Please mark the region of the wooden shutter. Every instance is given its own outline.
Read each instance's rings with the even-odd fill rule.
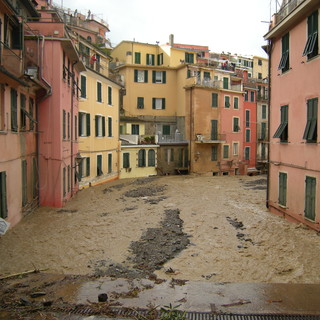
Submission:
[[[111,105],[112,105],[112,87],[109,86],[108,89],[108,104]]]
[[[112,154],[108,154],[108,173],[111,173],[112,171]]]
[[[90,134],[90,127],[91,129],[90,122],[90,115],[88,112],[86,115],[85,113],[86,119],[86,136],[90,136],[91,132]]]
[[[123,153],[123,168],[129,168],[130,166],[130,154],[128,153]]]
[[[5,172],[0,172],[0,211],[0,217],[4,219],[7,218],[8,214],[7,213],[7,200],[6,181],[6,172],[4,171]]]
[[[165,109],[165,98],[162,98],[162,109]]]
[[[22,178],[22,206],[25,206],[27,203],[27,162],[26,160],[22,160],[22,172],[21,170]]]
[[[278,198],[279,204],[284,206],[286,205],[286,201],[287,185],[287,174],[285,173],[280,172],[279,175],[279,200]]]
[[[81,96],[82,98],[86,98],[86,77],[82,75],[81,76]]]
[[[156,83],[156,71],[153,70],[152,73],[152,83]]]
[[[156,109],[156,98],[152,98],[152,109]]]
[[[106,122],[104,115],[102,118],[102,135],[104,138],[105,134],[105,120]],[[108,119],[110,119],[109,117]]]
[[[211,120],[211,140],[218,140],[218,120]]]
[[[96,115],[95,118],[95,135],[96,137],[99,136],[99,131],[98,128],[99,130],[98,126],[99,120],[99,116]]]
[[[87,157],[86,160],[86,176],[90,176],[90,157]]]
[[[138,70],[134,70],[134,82],[138,82]]]
[[[163,71],[162,82],[162,83],[166,83],[166,71]]]
[[[144,78],[144,82],[147,83],[148,83],[148,70],[145,70],[144,73],[145,77]]]
[[[155,151],[152,149],[151,148],[148,152],[148,166],[150,167],[155,166]]]

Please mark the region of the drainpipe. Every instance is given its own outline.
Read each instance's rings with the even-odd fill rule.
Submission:
[[[271,138],[270,131],[270,119],[271,99],[271,68],[272,44],[272,40],[269,40],[268,43],[268,52],[267,52],[269,57],[268,70],[268,143],[268,148],[267,165],[268,169],[267,174],[267,186],[266,203],[266,207],[269,208],[269,196],[270,176],[270,136]]]
[[[70,129],[71,133],[70,137],[71,151],[71,198],[74,194],[74,174],[77,169],[75,164],[74,163],[73,145],[74,133],[74,89],[75,81],[74,76],[75,78],[74,71],[74,67],[77,63],[79,61],[74,61],[72,64],[71,84],[71,110]]]
[[[191,173],[192,154],[191,150],[192,138],[192,133],[193,125],[192,127],[193,122],[192,115],[192,91],[193,87],[191,87],[190,90],[190,123],[189,144],[189,173]]]
[[[42,100],[50,95],[52,95],[52,88],[50,84],[48,82],[43,76],[43,71],[42,73],[43,67],[43,58],[44,52],[45,36],[41,35],[38,36],[41,38],[42,38],[41,54],[40,57],[40,79],[46,84],[49,89],[46,95]]]

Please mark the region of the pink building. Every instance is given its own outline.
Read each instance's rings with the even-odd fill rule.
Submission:
[[[320,148],[319,141],[320,135],[319,114],[318,110],[320,90],[319,27],[319,0],[308,0],[290,1],[284,1],[279,12],[274,15],[273,23],[265,37],[269,42],[268,48],[271,66],[270,77],[271,88],[270,113],[270,128],[269,181],[267,202],[270,211],[295,221],[303,223],[320,232]]]
[[[78,190],[77,167],[77,157],[78,151],[77,136],[79,84],[79,73],[86,69],[80,60],[76,49],[64,26],[63,22],[55,11],[50,9],[45,1],[41,1],[39,5],[41,16],[40,21],[27,23],[31,30],[35,30],[41,35],[39,39],[30,38],[26,43],[27,50],[41,52],[41,77],[51,88],[50,95],[39,103],[39,145],[40,191],[40,205],[61,207]]]

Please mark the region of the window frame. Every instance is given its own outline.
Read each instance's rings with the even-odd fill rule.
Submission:
[[[303,139],[305,139],[307,143],[316,143],[318,138],[317,132],[318,126],[318,98],[307,99],[307,121],[306,126],[304,132]]]
[[[165,108],[165,98],[152,98],[152,109],[157,110],[164,110]],[[161,109],[159,106],[160,100],[161,102]]]
[[[137,97],[137,109],[144,109],[144,97]]]
[[[302,56],[307,56],[307,60],[311,59],[319,54],[319,40],[318,19],[318,9],[312,13],[307,19],[307,39],[306,43]]]
[[[273,138],[280,138],[280,142],[288,142],[288,105],[283,105],[285,106],[281,106],[280,113],[281,115],[280,124],[278,128],[273,136]]]

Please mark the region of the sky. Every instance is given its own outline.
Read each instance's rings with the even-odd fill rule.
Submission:
[[[163,44],[168,42],[170,33],[174,35],[174,42],[178,43],[209,46],[210,52],[228,52],[241,55],[252,55],[267,57],[261,46],[266,44],[263,37],[268,31],[268,22],[276,9],[276,2],[282,2],[278,0],[203,0],[199,2],[187,0],[161,0],[155,1],[147,0],[53,0],[54,4],[86,14],[89,10],[94,14],[108,23],[110,31],[107,36],[111,41],[113,47],[125,40],[154,44]]]

